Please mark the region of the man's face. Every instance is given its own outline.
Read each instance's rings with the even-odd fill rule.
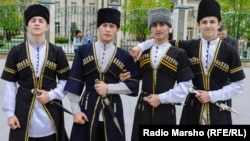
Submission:
[[[221,30],[223,31],[218,31],[218,36],[220,39],[224,39],[226,37],[227,33],[227,31],[225,30]]]
[[[202,37],[207,40],[212,40],[218,37],[218,28],[220,27],[221,23],[219,22],[217,17],[213,16],[208,16],[210,17],[205,17],[199,21],[198,25],[200,30],[201,30],[202,34]]]
[[[99,26],[98,30],[99,32],[99,37],[100,41],[101,41],[106,44],[110,43],[112,42],[114,37],[117,33],[119,31],[119,27],[118,29],[116,24],[105,22],[107,23],[103,23]]]
[[[88,29],[86,33],[88,35],[90,35],[90,31]]]
[[[47,30],[48,32],[49,27],[49,23],[48,25],[47,22],[43,17],[39,16],[34,16],[36,17],[32,17],[29,21],[27,27],[26,27],[30,34],[32,34],[34,36],[40,36],[44,35]]]
[[[154,38],[156,43],[163,43],[167,41],[168,39],[169,26],[165,23],[156,23],[152,25],[151,28],[151,34]]]

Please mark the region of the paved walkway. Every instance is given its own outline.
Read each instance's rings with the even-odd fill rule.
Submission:
[[[233,98],[233,108],[237,109],[241,114],[240,115],[232,114],[233,118],[233,124],[235,124],[250,125],[250,111],[249,113],[250,107],[250,103],[249,105],[250,99],[250,67],[246,67],[248,68],[244,68],[245,74],[246,72],[245,87],[243,93]],[[130,141],[131,132],[133,120],[134,108],[136,104],[137,98],[133,97],[131,97],[124,95],[126,96],[122,96],[123,103],[124,107],[124,113],[125,121],[126,135],[127,141]],[[3,112],[0,109],[0,141],[8,141],[8,136],[9,128],[7,124],[7,120]],[[66,113],[65,112],[65,117],[66,127],[67,133],[70,135],[71,128],[73,119],[72,120],[72,116]],[[4,87],[4,82],[1,78],[0,81],[0,107],[2,107],[2,103],[3,99],[5,85]],[[5,59],[0,59],[0,68],[2,68],[0,72],[0,76],[2,74],[2,70],[4,66],[5,62]],[[65,97],[63,101],[65,107],[66,107],[70,108],[69,101],[67,97]],[[179,119],[182,108],[182,106],[177,106],[177,118]]]

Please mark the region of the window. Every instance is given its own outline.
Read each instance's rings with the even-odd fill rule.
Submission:
[[[76,2],[71,2],[71,11],[72,13],[76,13],[77,9]]]
[[[55,25],[55,33],[56,35],[60,34],[60,22],[56,22]]]
[[[195,15],[194,7],[189,7],[188,15],[191,17],[194,17]]]
[[[55,2],[55,11],[58,12],[59,12],[60,2]]]
[[[93,3],[89,3],[89,9],[88,13],[90,14],[94,14],[97,10],[95,4]]]

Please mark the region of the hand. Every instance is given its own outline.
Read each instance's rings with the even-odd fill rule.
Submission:
[[[210,102],[210,100],[211,100],[209,95],[209,91],[199,90],[195,90],[199,93],[195,93],[197,94],[195,95],[199,102],[204,103]]]
[[[124,81],[130,78],[131,78],[130,72],[125,69],[120,73],[119,77],[120,79],[120,81]]]
[[[160,104],[161,103],[158,95],[156,94],[150,94],[147,98],[147,100],[148,104],[154,107],[158,107]]]
[[[130,51],[130,55],[136,60],[140,60],[139,59],[142,53],[143,52],[141,47],[137,46],[133,47]]]
[[[20,128],[20,124],[18,118],[14,115],[8,118],[8,125],[11,129],[15,129]]]
[[[49,102],[50,101],[50,97],[48,91],[42,90],[37,89],[37,92],[41,94],[39,96],[38,94],[36,98],[41,104],[45,104]]]
[[[99,83],[94,85],[94,87],[97,93],[101,96],[103,96],[107,94],[108,92],[108,86],[105,82],[101,81],[99,81]]]
[[[73,121],[76,123],[81,124],[85,124],[87,121],[88,123],[88,119],[86,114],[82,112],[80,112],[73,115]]]

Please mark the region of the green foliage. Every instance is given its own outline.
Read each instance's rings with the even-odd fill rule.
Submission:
[[[123,18],[126,19],[123,23],[125,25],[122,25],[121,30],[126,33],[133,34],[131,35],[136,35],[137,40],[142,41],[140,40],[145,40],[146,37],[150,32],[147,25],[147,13],[148,9],[132,9],[124,13]]]
[[[77,27],[75,22],[73,22],[72,24],[71,22],[70,33],[71,41],[73,41],[75,34],[76,30],[79,30]]]
[[[228,30],[228,34],[233,36],[237,38],[238,39],[250,39],[250,24],[248,22],[250,19],[250,13],[246,12],[238,12],[234,13],[227,13],[223,14],[223,23],[226,25]]]
[[[3,32],[0,30],[0,40],[3,40],[4,38]]]
[[[24,22],[23,23],[23,18],[22,14],[19,10],[19,7],[17,5],[13,5],[9,4],[7,5],[0,5],[0,16],[1,14],[0,23],[0,29],[1,29],[6,33],[20,33],[20,30],[22,30]],[[13,34],[8,34],[8,38],[6,39],[11,39],[11,36],[13,36]]]
[[[56,45],[57,43],[60,44],[68,43],[68,38],[62,37],[56,37],[55,40]]]
[[[158,1],[150,0],[128,0],[122,7],[124,12],[122,14],[123,20],[122,24],[121,29],[124,33],[135,35],[137,41],[143,41],[147,38],[145,37],[150,34],[150,31],[148,27],[147,15],[148,11],[154,8],[158,8],[163,7],[169,9],[171,8],[172,4],[170,1],[166,0],[156,0]]]
[[[3,40],[0,39],[0,48],[4,46]]]
[[[250,1],[248,0],[217,0],[220,5],[223,12],[227,12],[231,11],[238,12],[244,12],[248,11],[249,13],[250,9]]]
[[[250,39],[250,24],[247,22],[250,21],[250,1],[248,0],[216,0],[220,3],[222,11],[222,22],[226,25],[228,30],[228,34],[238,39]]]

